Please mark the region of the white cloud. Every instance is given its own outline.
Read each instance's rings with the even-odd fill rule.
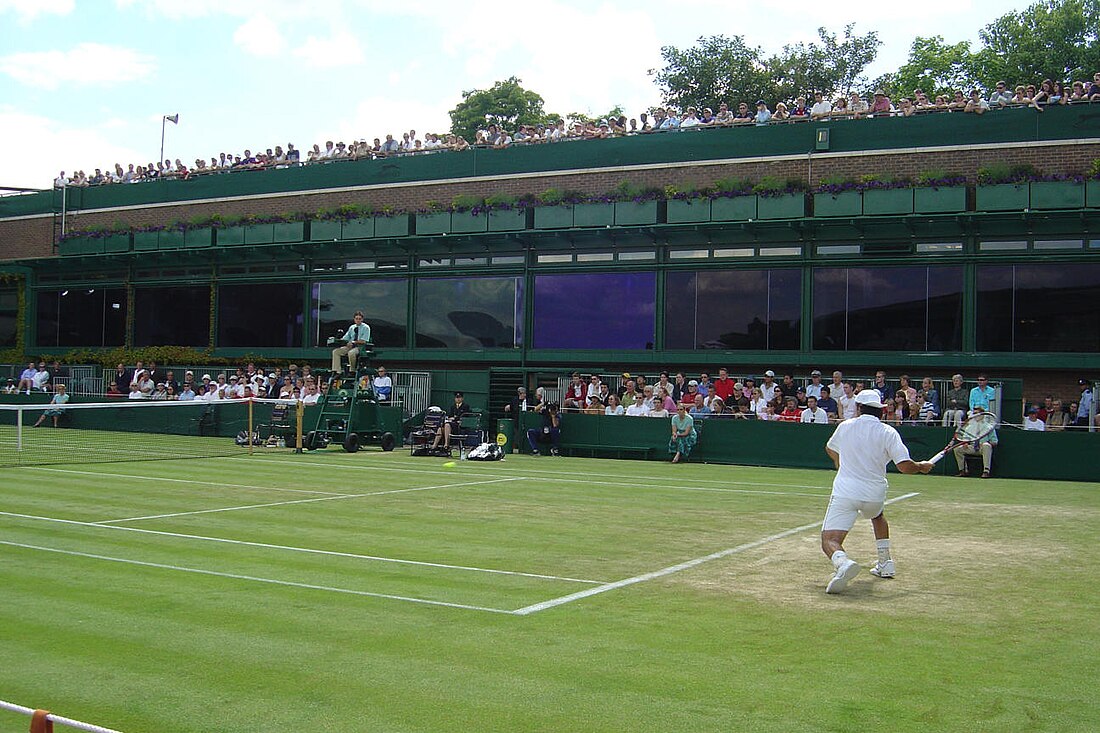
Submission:
[[[21,52],[0,57],[0,72],[5,74],[25,84],[53,90],[63,83],[72,82],[82,84],[107,84],[134,81],[151,75],[155,69],[154,59],[130,49],[94,43],[82,43],[68,51]]]
[[[12,11],[18,16],[21,23],[27,23],[36,19],[38,15],[67,15],[72,12],[75,6],[74,0],[0,0],[0,13]]]
[[[444,133],[450,130],[450,118],[443,106],[435,101],[399,100],[386,96],[375,96],[361,99],[349,117],[335,121],[335,125],[325,124],[325,129],[314,136],[316,141],[322,142],[328,139],[348,141],[362,139],[372,140],[376,137],[384,140],[387,133],[392,134],[400,141],[403,132],[414,128],[422,141],[426,132]]]
[[[234,43],[250,54],[262,57],[271,57],[276,56],[282,52],[286,44],[277,24],[266,15],[261,14],[251,18],[241,25],[235,32],[233,36]]]
[[[364,60],[364,55],[357,38],[347,30],[340,29],[334,31],[332,35],[326,38],[321,38],[311,35],[307,37],[306,41],[292,52],[294,56],[302,59],[309,65],[316,68],[332,68],[362,64]]]
[[[63,170],[70,175],[80,168],[90,175],[96,167],[104,168],[118,162],[125,167],[128,163],[148,159],[148,151],[140,152],[132,148],[118,145],[93,127],[84,128],[68,127],[50,118],[22,113],[8,108],[0,109],[0,139],[18,141],[17,145],[10,146],[5,152],[4,171],[5,185],[48,188],[59,170]]]

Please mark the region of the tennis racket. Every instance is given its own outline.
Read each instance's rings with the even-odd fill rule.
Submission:
[[[957,429],[952,439],[944,449],[928,460],[935,465],[950,451],[959,445],[979,441],[991,433],[996,428],[997,418],[992,414],[983,412],[968,419]]]

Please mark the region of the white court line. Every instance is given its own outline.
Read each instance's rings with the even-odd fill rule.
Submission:
[[[670,575],[718,559],[749,550],[821,525],[821,520],[796,527],[763,538],[658,570],[595,587],[514,610],[515,615],[528,615],[616,589]],[[920,492],[912,492],[889,500],[884,503],[890,504],[917,496]]]
[[[260,490],[334,496],[345,496],[338,492],[333,492],[275,487],[223,483],[215,481],[206,481],[128,474],[122,474],[33,466],[26,466],[26,470],[62,473],[83,475],[112,478],[120,478],[202,485],[253,490]]]
[[[482,481],[458,483],[421,487],[353,494],[341,494],[316,498],[228,507],[153,515],[103,520],[93,524],[109,524],[123,522],[137,521],[243,510],[329,501],[341,499],[357,498],[414,492],[450,488],[456,488],[520,480],[513,477]]]
[[[799,487],[783,484],[761,484],[756,482],[722,481],[715,480],[716,483],[749,486],[770,486],[798,488],[818,488],[823,493],[817,493],[692,486],[676,486],[618,481],[598,481],[588,480],[587,476],[604,476],[604,474],[584,474],[584,479],[560,478],[560,472],[548,472],[552,477],[516,476],[515,480],[537,480],[543,482],[576,484],[579,480],[586,484],[666,491],[691,491],[742,494],[750,495],[755,494],[765,495],[822,498],[828,498],[830,490],[828,487],[819,487],[809,486]],[[331,469],[336,468],[360,471],[365,470],[374,470],[437,475],[453,475],[457,471],[469,476],[498,477],[506,474],[469,471],[464,469],[442,470],[396,468],[385,466],[358,466],[347,463],[335,463],[331,464],[305,461],[281,461],[255,458],[249,460],[257,462],[275,463],[285,466],[319,466]],[[524,473],[535,473],[539,472],[525,470]],[[649,480],[640,477],[640,481]]]
[[[299,547],[172,532],[72,520],[0,511],[0,516],[10,517],[101,529],[121,531],[238,545],[305,553],[425,567],[534,578],[597,585],[606,582],[601,581],[532,573],[402,559]]]
[[[452,608],[488,612],[509,615],[515,615],[514,611],[411,597],[288,581],[164,564],[115,557],[0,540],[1,545],[98,560],[218,577],[329,592],[401,601]]]

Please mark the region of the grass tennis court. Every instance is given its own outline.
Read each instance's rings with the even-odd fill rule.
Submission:
[[[1100,729],[1100,708],[1089,681],[1100,676],[1096,623],[1100,485],[892,475],[890,509],[899,579],[882,582],[865,573],[840,597],[822,592],[832,568],[817,546],[831,472],[517,456],[500,463],[456,463],[369,451],[351,455],[332,450],[306,454],[11,468],[0,479],[0,698],[125,731],[764,731],[1063,731]],[[875,553],[865,521],[847,542],[850,555],[866,563]],[[0,712],[0,730],[26,730],[27,718]]]

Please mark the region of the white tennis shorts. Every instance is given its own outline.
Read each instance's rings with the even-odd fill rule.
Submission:
[[[822,531],[851,531],[859,514],[869,520],[875,518],[884,511],[884,501],[864,501],[832,495],[830,499],[822,527]]]

